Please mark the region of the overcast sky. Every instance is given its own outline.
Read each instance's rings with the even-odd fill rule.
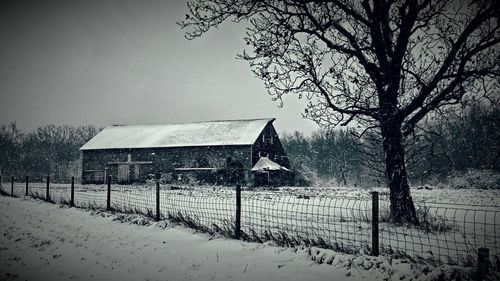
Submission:
[[[300,130],[307,134],[318,128],[313,122],[300,118],[304,107],[302,102],[291,96],[285,99],[284,108],[279,108],[264,89],[262,81],[254,77],[245,61],[234,59],[245,48],[243,37],[244,27],[233,24],[225,24],[222,29],[212,31],[197,40],[189,41],[184,38],[184,32],[175,24],[185,16],[187,10],[186,1],[60,0],[50,1],[3,1],[0,5],[0,123],[17,122],[19,127],[25,130],[52,123],[56,124],[108,126],[114,124],[152,124],[175,123],[210,120],[273,117],[277,118],[275,125],[278,132]]]

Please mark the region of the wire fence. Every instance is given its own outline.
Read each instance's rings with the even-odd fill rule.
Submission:
[[[428,203],[420,201],[415,203],[420,224],[416,226],[407,225],[401,226],[390,223],[389,218],[384,218],[380,224],[381,251],[391,254],[412,256],[412,257],[438,261],[450,264],[470,265],[475,263],[477,250],[482,247],[489,248],[494,263],[498,270],[500,263],[500,206],[451,204],[447,203]],[[388,210],[390,202],[383,198],[380,203],[383,209]]]
[[[48,179],[27,179],[2,183],[1,192],[5,195],[20,197],[28,196],[82,208],[107,209],[127,213],[141,213],[157,219],[168,219],[211,233],[221,233],[231,237],[260,242],[271,240],[282,246],[304,245],[324,247],[349,253],[388,254],[417,260],[421,259],[438,263],[465,265],[475,265],[478,247],[488,248],[493,266],[497,271],[500,263],[500,206],[466,205],[415,201],[420,225],[395,224],[390,221],[388,197],[383,194],[379,198],[368,192],[361,192],[355,197],[321,194],[305,191],[292,193],[268,191],[253,191],[227,187],[180,187],[161,185],[156,182],[140,185],[116,185],[111,183],[100,185],[61,184],[53,183]]]
[[[315,245],[347,252],[359,252],[359,248],[368,252],[371,241],[371,229],[370,225],[371,210],[367,207],[372,203],[368,198],[362,199],[345,197],[313,196],[305,194],[293,195],[274,194],[271,192],[259,193],[251,192],[242,192],[242,226],[243,232],[248,234],[250,239],[260,241],[273,240],[285,245],[294,245],[298,244]]]

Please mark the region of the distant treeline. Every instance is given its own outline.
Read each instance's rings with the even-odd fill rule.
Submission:
[[[79,148],[99,132],[99,128],[92,126],[80,126],[78,127],[49,125],[38,128],[28,133],[24,132],[17,127],[16,123],[4,124],[0,126],[0,176],[21,178],[28,176],[34,179],[40,179],[45,178],[48,174],[54,181],[61,182],[68,181],[71,176],[79,176],[79,159],[80,155]]]
[[[429,120],[411,136],[406,140],[406,163],[409,176],[414,185],[443,183],[450,175],[464,174],[470,170],[488,170],[494,173],[500,173],[500,109],[496,107],[474,106],[460,112],[452,112],[441,113],[438,118]],[[320,130],[307,137],[301,133],[285,134],[281,139],[297,175],[296,180],[298,185],[310,184],[362,185],[367,186],[380,185],[384,184],[384,157],[382,149],[382,140],[376,129],[361,134],[353,129],[329,131]]]
[[[441,113],[438,119],[428,120],[422,127],[417,129],[415,135],[409,137],[406,143],[406,161],[408,173],[413,184],[421,184],[442,182],[451,175],[472,170],[486,170],[500,174],[500,109],[496,107],[486,107],[476,106],[460,112]],[[281,139],[293,166],[296,185],[318,185],[333,184],[346,186],[358,185],[371,186],[384,184],[384,158],[381,146],[381,139],[376,129],[361,134],[353,129],[331,131],[320,130],[307,137],[299,132],[283,135]],[[79,148],[102,129],[92,126],[82,126],[78,127],[47,125],[26,133],[19,129],[15,123],[0,125],[0,176],[21,178],[27,175],[40,180],[48,175],[57,182],[67,181],[71,176],[80,176],[79,159],[80,155]]]

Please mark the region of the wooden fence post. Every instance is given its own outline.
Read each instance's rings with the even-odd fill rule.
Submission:
[[[482,247],[478,249],[478,257],[477,280],[484,280],[489,271],[489,250],[490,249]]]
[[[157,179],[156,184],[156,220],[159,221],[160,219],[160,183],[159,179]]]
[[[378,256],[379,254],[379,193],[373,190],[372,195],[372,247],[371,252],[372,256]]]
[[[46,179],[46,201],[50,201],[49,184],[50,186],[50,176],[47,176]]]
[[[111,210],[111,175],[109,175],[107,179],[107,208],[106,208],[108,211]]]
[[[29,178],[30,177],[26,176],[25,183],[25,195],[26,197],[29,196]]]
[[[71,186],[70,201],[70,206],[73,207],[74,207],[74,177],[71,177]]]
[[[242,185],[238,184],[236,186],[236,205],[235,224],[235,235],[236,239],[240,239],[241,237],[241,186]]]
[[[14,178],[12,175],[11,180],[11,196],[14,196]]]

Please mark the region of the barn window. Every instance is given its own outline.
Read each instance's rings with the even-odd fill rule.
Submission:
[[[83,176],[86,181],[90,183],[100,183],[104,182],[105,178],[105,171],[103,170],[85,170]]]

